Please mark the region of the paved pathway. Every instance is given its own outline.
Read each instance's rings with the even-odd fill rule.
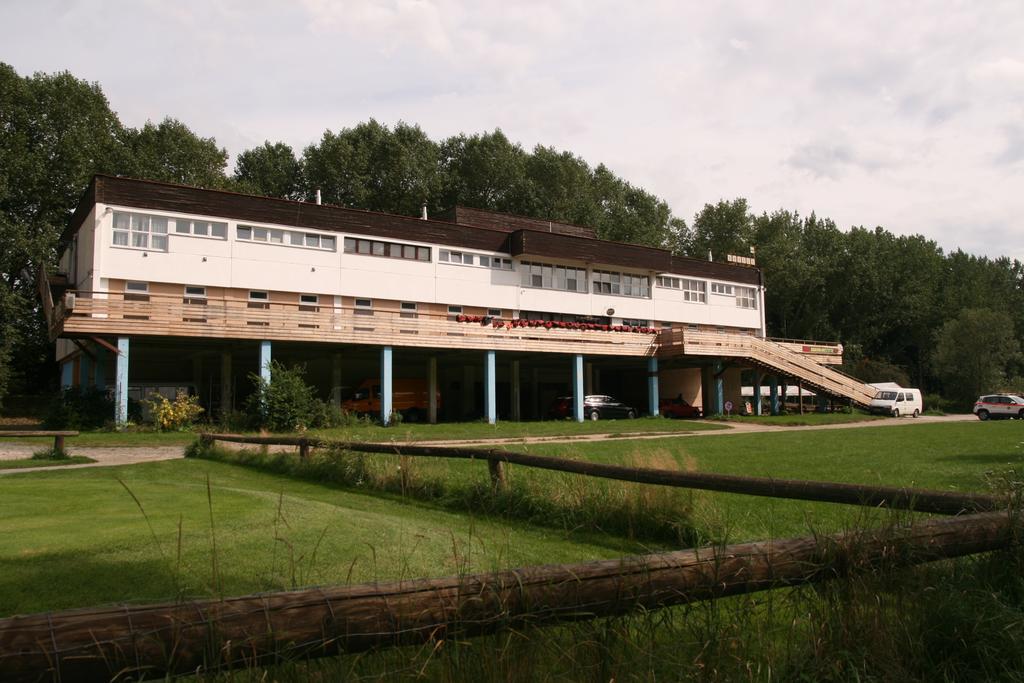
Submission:
[[[541,443],[569,443],[612,440],[633,440],[704,437],[742,433],[759,433],[849,429],[867,426],[878,427],[894,427],[951,422],[979,421],[972,415],[950,415],[946,416],[923,416],[917,419],[905,418],[824,425],[800,426],[783,426],[741,422],[723,422],[729,429],[704,430],[691,432],[653,432],[629,434],[593,434],[570,436],[554,436],[440,441],[396,442],[401,445],[409,444],[443,446],[496,446]],[[183,458],[184,446],[128,447],[77,446],[70,442],[67,451],[73,455],[87,455],[97,462],[62,466],[0,470],[0,475],[44,471],[121,465]],[[0,441],[0,460],[30,458],[33,452],[40,449],[41,445]]]

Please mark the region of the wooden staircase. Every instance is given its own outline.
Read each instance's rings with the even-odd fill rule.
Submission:
[[[657,356],[662,358],[680,355],[691,356],[709,356],[742,359],[767,371],[798,379],[813,390],[848,399],[855,404],[867,407],[877,390],[856,379],[818,363],[807,356],[793,351],[778,343],[752,336],[714,332],[679,330],[664,331],[659,335]]]

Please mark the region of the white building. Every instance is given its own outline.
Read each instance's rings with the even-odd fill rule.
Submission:
[[[381,377],[385,416],[391,378],[418,377],[430,382],[442,396],[442,417],[541,417],[554,396],[586,393],[614,393],[648,412],[657,413],[659,393],[699,403],[710,392],[705,412],[713,412],[726,394],[739,398],[739,372],[746,367],[800,376],[809,385],[857,400],[849,383],[819,363],[840,360],[841,348],[834,344],[776,343],[764,339],[764,290],[761,273],[756,267],[675,257],[665,250],[599,240],[589,228],[457,207],[445,220],[430,220],[98,175],[87,189],[65,236],[70,245],[43,293],[65,385],[114,386],[120,420],[125,419],[128,399],[164,387],[189,387],[213,411],[230,410],[251,387],[250,373],[265,372],[269,357],[306,364],[309,379],[334,400],[367,377]]]

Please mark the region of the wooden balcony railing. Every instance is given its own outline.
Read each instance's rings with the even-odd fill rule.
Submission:
[[[456,322],[447,316],[421,312],[391,311],[279,302],[252,302],[237,299],[93,292],[74,292],[55,306],[53,334],[74,337],[106,335],[184,337],[324,342],[416,347],[522,351],[627,356],[652,356],[656,350],[655,334],[537,327],[496,327],[492,324]]]
[[[818,363],[840,365],[843,361],[843,345],[838,342],[827,342],[808,340],[773,338],[767,339],[794,352],[810,356]]]

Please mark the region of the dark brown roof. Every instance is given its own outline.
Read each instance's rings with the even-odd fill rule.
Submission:
[[[520,230],[529,230],[597,239],[596,231],[592,228],[562,222],[538,219],[460,206],[456,207],[444,215],[457,224],[509,232]]]
[[[546,226],[568,226],[520,217],[515,226],[506,222],[503,227],[476,226],[440,220],[430,220],[336,206],[263,197],[218,190],[210,190],[161,182],[97,175],[86,190],[64,236],[66,242],[77,232],[95,203],[104,203],[143,209],[222,217],[237,220],[415,241],[546,258],[582,260],[591,264],[643,269],[754,284],[760,283],[760,270],[753,268],[672,256],[667,250],[602,240],[549,230]],[[505,215],[469,210],[474,213],[501,216],[505,221]],[[521,227],[531,223],[543,230]],[[459,218],[465,219],[465,209],[459,209]],[[584,231],[588,229],[569,226]]]

